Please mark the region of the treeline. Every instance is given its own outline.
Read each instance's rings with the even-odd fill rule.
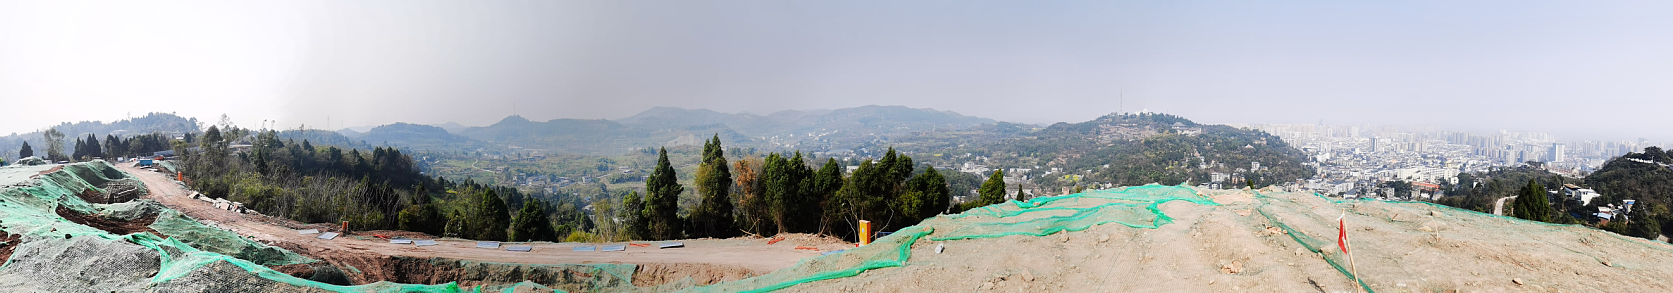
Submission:
[[[643,196],[636,192],[629,195],[613,210],[614,218],[625,219],[625,225],[607,233],[615,233],[623,238],[657,240],[710,237],[721,238],[745,234],[767,236],[779,233],[817,233],[855,239],[859,221],[871,221],[875,231],[888,231],[916,224],[924,219],[953,210],[949,188],[945,177],[932,167],[916,168],[911,157],[897,153],[891,148],[880,160],[863,160],[852,173],[845,175],[844,167],[834,159],[827,159],[816,168],[799,152],[788,154],[771,153],[764,158],[751,157],[728,163],[718,135],[705,143],[694,183],[701,201],[685,217],[678,216],[677,196],[687,188],[678,183],[665,149],[659,151],[657,165],[646,181],[646,191]],[[1002,175],[997,172],[987,185],[998,184],[996,190],[983,189],[982,199],[972,205],[992,204],[1002,200],[1004,191]]]
[[[85,139],[77,138],[71,157],[84,161],[94,158],[142,157],[150,156],[159,151],[171,150],[170,142],[173,138],[160,133],[153,133],[125,138],[109,135],[101,142],[95,135],[89,134]]]
[[[1673,157],[1657,147],[1648,147],[1641,153],[1629,153],[1611,160],[1598,170],[1581,179],[1563,177],[1546,171],[1535,162],[1514,167],[1500,168],[1481,174],[1459,173],[1457,184],[1442,184],[1447,196],[1436,199],[1435,203],[1491,214],[1495,203],[1500,198],[1515,196],[1505,202],[1505,215],[1529,220],[1563,224],[1582,224],[1628,236],[1655,239],[1662,235],[1673,235],[1673,212],[1669,208],[1673,201],[1673,171],[1664,165],[1673,165]],[[1623,200],[1635,200],[1636,204],[1628,214],[1615,215],[1610,219],[1593,219],[1599,208],[1613,204],[1619,207]],[[1577,198],[1566,196],[1561,191],[1566,183],[1596,190],[1601,195],[1585,204]]]
[[[252,136],[248,130],[233,126],[224,130],[212,125],[194,143],[176,142],[173,147],[180,156],[180,170],[191,187],[211,197],[222,198],[244,203],[247,208],[266,214],[311,223],[348,222],[352,230],[397,229],[484,240],[536,240],[559,241],[573,232],[589,230],[592,224],[580,209],[580,201],[571,196],[547,194],[525,194],[516,189],[484,185],[470,181],[456,182],[424,176],[414,165],[412,157],[395,148],[375,148],[368,152],[331,146],[317,147],[308,141],[280,140],[274,131],[259,132]],[[247,140],[252,144],[247,150],[230,149],[231,142]]]
[[[173,137],[160,133],[153,133],[123,138],[113,135],[107,135],[104,141],[99,141],[96,135],[89,134],[84,138],[76,138],[72,152],[67,155],[63,153],[63,133],[54,128],[43,132],[43,140],[49,144],[43,153],[37,154],[35,148],[26,141],[21,143],[18,152],[18,158],[35,156],[39,155],[53,161],[86,161],[96,158],[134,157],[149,156],[158,151],[170,150]]]

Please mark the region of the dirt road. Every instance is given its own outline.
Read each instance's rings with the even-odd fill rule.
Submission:
[[[1511,196],[1509,197],[1502,197],[1496,200],[1495,203],[1493,213],[1495,215],[1503,215],[1503,208],[1504,204],[1507,199],[1513,199],[1517,196]]]
[[[443,258],[516,264],[565,264],[610,263],[684,265],[698,264],[714,266],[744,268],[759,274],[789,267],[807,257],[818,256],[821,252],[795,249],[797,245],[811,245],[827,251],[847,247],[837,243],[796,243],[789,241],[768,245],[765,240],[744,238],[683,240],[685,248],[663,249],[632,246],[621,252],[574,252],[574,247],[597,245],[588,243],[527,243],[533,246],[532,252],[514,252],[497,249],[475,248],[476,241],[460,239],[437,239],[439,245],[420,247],[409,244],[391,244],[385,240],[357,233],[330,240],[317,239],[314,235],[301,235],[295,230],[310,226],[283,219],[255,214],[241,214],[214,208],[210,203],[190,198],[191,191],[181,188],[176,181],[163,174],[134,167],[130,164],[118,164],[120,169],[134,175],[146,184],[150,192],[147,197],[211,225],[226,229],[262,242],[292,249],[304,255],[314,256],[336,252],[364,253],[387,256],[403,256],[421,258]]]

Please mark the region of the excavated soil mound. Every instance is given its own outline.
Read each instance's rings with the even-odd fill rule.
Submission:
[[[638,269],[633,276],[633,285],[640,287],[652,287],[670,284],[688,285],[708,285],[726,281],[734,281],[764,274],[768,272],[754,270],[740,266],[709,264],[663,264],[653,263],[638,265]]]
[[[125,235],[135,233],[150,233],[161,238],[167,238],[166,236],[149,227],[158,218],[156,214],[141,216],[132,220],[126,220],[112,219],[97,215],[84,214],[62,206],[56,208],[56,214],[72,222],[109,232],[116,235]]]
[[[21,235],[10,234],[0,230],[0,264],[5,263],[11,256],[20,243]]]

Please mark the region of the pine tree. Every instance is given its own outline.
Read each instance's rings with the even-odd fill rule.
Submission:
[[[84,154],[90,157],[104,157],[101,144],[97,139],[95,134],[89,134],[87,138],[86,146],[90,149]]]
[[[33,150],[31,146],[25,140],[22,145],[19,151],[19,158],[25,158],[29,157],[34,156]]]
[[[74,149],[71,155],[71,159],[78,160],[86,156],[86,152],[87,150],[85,141],[79,138],[77,138],[75,142]]]
[[[511,217],[509,210],[504,202],[494,190],[488,190],[478,191],[475,195],[475,210],[468,222],[471,230],[466,233],[474,233],[474,239],[496,241],[502,241],[506,239]]]
[[[633,191],[628,195],[623,198],[620,207],[616,214],[628,225],[622,232],[624,239],[649,239],[648,219],[643,214],[645,204],[638,191]]]
[[[1517,197],[1513,204],[1513,215],[1518,218],[1543,222],[1551,222],[1553,211],[1547,200],[1547,194],[1543,186],[1533,179],[1530,179],[1527,185],[1520,189]]]
[[[979,190],[979,197],[977,206],[985,206],[1004,202],[1004,196],[1007,189],[1003,180],[1004,175],[1002,170],[995,170],[986,181],[984,181]]]
[[[549,219],[547,218],[543,202],[537,199],[531,199],[524,202],[523,206],[513,220],[511,228],[510,237],[511,241],[549,241],[555,239],[554,234],[554,230]]]
[[[695,181],[699,192],[702,196],[699,206],[691,212],[690,219],[692,226],[688,231],[693,238],[713,237],[718,238],[725,238],[734,236],[733,219],[733,206],[730,196],[732,181],[731,176],[718,135],[705,143],[702,163],[699,167]]]
[[[1016,200],[1020,202],[1025,202],[1029,200],[1028,196],[1024,193],[1023,187],[1019,184],[1018,189],[1018,191],[1015,197]]]
[[[647,193],[643,215],[647,220],[651,240],[661,240],[678,239],[682,237],[680,219],[677,214],[678,208],[678,195],[684,191],[684,187],[677,182],[677,176],[667,157],[666,148],[661,148],[659,152],[658,162],[653,172],[647,180]]]
[[[834,231],[833,225],[841,219],[842,215],[839,201],[837,195],[844,185],[843,168],[834,158],[828,158],[826,163],[814,173],[811,179],[814,196],[818,200],[819,220],[819,227],[821,234]]]
[[[950,201],[950,190],[944,177],[934,167],[928,167],[924,172],[909,179],[900,201],[908,203],[916,208],[905,209],[908,225],[918,222],[926,218],[932,217],[945,211]]]
[[[1657,219],[1659,215],[1654,215],[1649,212],[1655,207],[1653,203],[1646,202],[1641,200],[1628,213],[1624,219],[1628,221],[1627,226],[1627,235],[1646,239],[1655,240],[1661,235],[1661,219]]]

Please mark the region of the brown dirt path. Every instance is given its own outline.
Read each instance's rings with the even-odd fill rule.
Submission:
[[[180,187],[177,182],[165,175],[126,164],[118,164],[119,169],[134,175],[145,183],[150,192],[145,198],[152,199],[206,223],[229,230],[262,242],[292,249],[302,254],[312,256],[341,253],[428,258],[436,257],[490,262],[526,264],[565,264],[610,263],[677,265],[705,264],[723,268],[741,268],[763,273],[789,267],[806,258],[818,256],[820,252],[794,249],[798,244],[783,242],[768,246],[765,240],[744,238],[683,240],[685,247],[676,249],[659,249],[630,246],[624,252],[573,252],[573,247],[593,245],[584,243],[532,243],[533,252],[513,252],[496,249],[475,249],[475,241],[460,239],[437,239],[440,245],[419,247],[408,244],[392,244],[368,234],[355,233],[332,240],[317,239],[314,235],[299,235],[295,229],[306,225],[287,220],[256,214],[240,214],[215,208],[209,203],[189,198],[191,192]],[[843,244],[827,244],[817,246],[824,250],[842,249]],[[385,279],[372,276],[356,282]],[[734,269],[723,274],[736,274]]]

